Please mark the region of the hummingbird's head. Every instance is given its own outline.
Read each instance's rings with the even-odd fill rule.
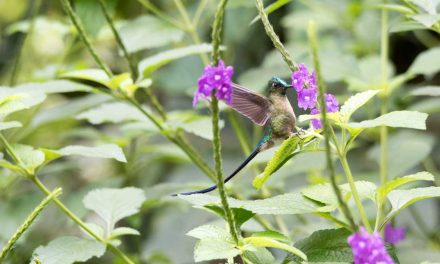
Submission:
[[[285,81],[278,77],[272,77],[268,83],[268,87],[267,89],[269,94],[275,94],[286,95],[287,88],[293,87],[285,82]]]

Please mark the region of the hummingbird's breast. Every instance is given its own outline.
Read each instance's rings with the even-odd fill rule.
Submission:
[[[296,119],[294,112],[289,101],[286,96],[274,96],[270,98],[271,104],[272,102],[270,111],[271,113],[270,124],[272,128],[272,136],[276,139],[284,139],[290,136],[293,131],[295,131],[295,127]]]

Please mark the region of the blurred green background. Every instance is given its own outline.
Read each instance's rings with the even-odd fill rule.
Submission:
[[[193,208],[185,202],[168,196],[172,193],[191,190],[210,185],[210,180],[199,171],[178,148],[166,140],[151,127],[142,126],[135,122],[127,109],[105,95],[76,91],[51,94],[44,104],[15,114],[10,119],[19,120],[26,126],[6,131],[8,140],[38,147],[59,148],[71,144],[96,145],[100,143],[114,143],[123,147],[128,162],[124,164],[108,160],[84,158],[66,158],[49,165],[38,174],[50,187],[63,187],[62,199],[85,220],[97,217],[88,213],[82,204],[83,197],[89,190],[99,187],[135,186],[145,190],[147,199],[140,214],[129,218],[125,224],[140,229],[141,236],[126,236],[123,241],[124,251],[139,257],[143,263],[193,263],[193,250],[195,239],[185,236],[186,232],[200,224],[219,220],[210,214]],[[269,15],[274,28],[296,61],[312,66],[306,33],[309,20],[317,21],[322,69],[329,90],[342,102],[355,92],[380,87],[380,10],[376,5],[382,1],[330,0],[294,0]],[[0,85],[11,87],[11,76],[16,59],[21,58],[15,84],[51,81],[67,71],[97,67],[62,9],[59,0],[43,1],[38,11],[32,33],[25,39],[37,1],[27,0],[0,0]],[[209,0],[198,15],[197,9],[202,1],[188,0],[183,1],[191,19],[199,15],[197,30],[192,36],[146,9],[144,3],[152,3],[164,14],[180,23],[184,21],[174,1],[108,0],[108,4],[124,42],[137,61],[173,48],[184,47],[195,44],[195,33],[203,43],[210,43],[211,26],[217,0]],[[416,88],[440,85],[440,73],[418,75],[404,83],[390,96],[389,110],[409,109],[429,113],[426,132],[390,128],[389,153],[389,173],[391,177],[426,170],[434,174],[439,185],[440,151],[440,96],[417,95]],[[260,21],[250,24],[258,13],[252,0],[230,0],[226,12],[224,34],[224,60],[235,68],[234,81],[260,92],[272,76],[279,76],[289,80],[289,70],[265,33]],[[187,132],[191,141],[211,165],[210,121],[205,106],[192,109],[191,102],[198,78],[204,66],[200,56],[192,55],[172,62],[151,74],[152,84],[149,88],[159,99],[175,124]],[[408,238],[396,247],[401,263],[419,263],[424,260],[439,261],[440,203],[438,199],[423,201],[412,206],[397,218],[397,224],[407,226]],[[404,74],[421,53],[440,47],[440,33],[426,28],[407,25],[408,17],[398,12],[390,11],[390,78]],[[29,181],[2,168],[0,174],[0,246],[6,241],[43,197]],[[95,0],[73,0],[73,5],[99,53],[115,73],[128,72],[128,67]],[[6,263],[28,263],[34,249],[61,235],[78,234],[78,228],[55,207],[51,205],[18,243]],[[273,194],[283,193],[306,185],[325,181],[323,170],[326,161],[321,153],[308,153],[294,158],[266,183]],[[225,175],[231,172],[245,157],[229,121],[235,117],[245,131],[251,145],[257,142],[262,131],[248,120],[226,109],[222,114],[224,122],[222,137]],[[357,181],[363,179],[378,182],[379,130],[363,133],[358,145],[348,155]],[[261,194],[252,187],[251,181],[256,172],[271,156],[275,150],[270,150],[257,157],[252,170],[248,169],[226,186],[241,198],[258,198]],[[305,223],[295,216],[283,217],[296,240],[329,225],[310,215]],[[355,119],[361,120],[378,116],[380,106],[377,99],[357,113]],[[108,254],[89,263],[110,263],[112,255]],[[142,90],[136,94],[140,101],[150,104],[146,91]],[[259,226],[252,221],[245,225],[244,230],[260,230]],[[296,99],[293,92],[288,96],[294,106]],[[280,260],[284,253],[275,251]],[[434,69],[440,61],[432,61]],[[295,108],[297,115],[305,113]]]

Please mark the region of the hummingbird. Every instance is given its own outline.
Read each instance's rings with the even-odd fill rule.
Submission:
[[[261,152],[266,150],[274,146],[276,141],[285,140],[296,132],[296,117],[291,105],[286,95],[287,89],[292,87],[279,77],[272,77],[268,83],[266,90],[267,96],[262,95],[240,85],[232,83],[232,99],[231,108],[248,118],[256,124],[265,127],[263,135],[257,145],[247,158],[226,178],[224,179],[224,183],[228,182],[236,175],[254,158]],[[189,195],[209,192],[216,189],[218,185],[214,185],[202,190],[180,193],[180,195]]]

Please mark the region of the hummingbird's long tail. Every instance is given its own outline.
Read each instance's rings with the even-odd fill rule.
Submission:
[[[257,154],[263,150],[262,146],[264,145],[260,144],[259,144],[243,162],[238,167],[234,172],[226,178],[224,179],[224,183],[228,182],[230,180],[248,164]],[[205,193],[215,190],[217,187],[217,185],[214,185],[210,187],[202,190],[194,191],[190,192],[180,193],[180,195],[189,195]],[[177,197],[177,194],[172,195]]]

